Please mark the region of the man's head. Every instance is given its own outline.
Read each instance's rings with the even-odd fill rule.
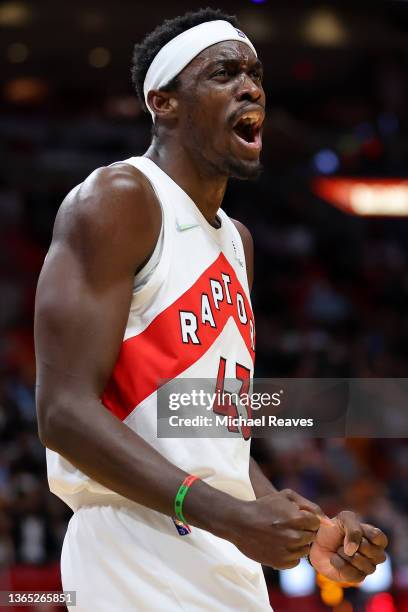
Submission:
[[[242,33],[234,29],[238,27],[236,19],[213,9],[204,9],[166,22],[147,36],[143,42],[135,47],[132,75],[135,86],[142,103],[146,107],[143,89],[149,68],[161,49],[176,37],[200,24],[222,21],[234,26],[231,30],[236,40],[225,40],[204,48],[173,78],[167,83],[149,91],[147,97],[149,108],[154,114],[154,134],[158,139],[159,144],[165,142],[168,137],[177,138],[185,150],[206,169],[221,175],[243,178],[252,178],[258,175],[260,170],[261,129],[264,116],[265,98],[261,83],[262,67],[249,42],[241,42]],[[202,27],[211,32],[213,27],[211,23]],[[160,56],[165,56],[166,48]]]

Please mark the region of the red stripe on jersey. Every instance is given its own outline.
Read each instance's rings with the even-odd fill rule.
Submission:
[[[251,306],[233,269],[224,255],[220,253],[216,260],[207,268],[190,288],[156,317],[143,332],[127,339],[122,344],[120,353],[102,398],[103,404],[121,420],[125,419],[136,406],[158,388],[161,381],[175,378],[204,355],[219,335],[230,317],[233,317],[253,360],[256,354],[252,351],[249,319],[253,319]],[[183,343],[180,324],[180,311],[192,312],[197,316],[199,323],[197,334],[201,344]],[[208,295],[216,327],[212,327],[209,322],[201,324],[201,301],[203,292]],[[223,287],[224,299],[219,305],[219,311],[214,304],[210,283],[211,278],[218,280]],[[241,323],[237,309],[237,293],[242,295],[248,320],[246,324]],[[228,304],[221,274],[228,274],[231,280],[228,286],[232,304]]]

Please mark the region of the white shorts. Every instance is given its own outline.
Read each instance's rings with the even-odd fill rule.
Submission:
[[[98,505],[81,506],[73,515],[69,523],[62,550],[61,563],[62,582],[64,590],[76,591],[76,603],[75,612],[126,612],[131,611],[150,612],[229,612],[233,611],[252,612],[271,612],[268,594],[261,566],[243,555],[234,545],[207,532],[193,527],[190,534],[180,536],[171,518],[137,505]]]

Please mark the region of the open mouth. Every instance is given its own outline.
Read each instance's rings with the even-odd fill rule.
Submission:
[[[260,145],[261,137],[260,139],[261,128],[263,121],[263,117],[258,112],[252,111],[253,112],[248,112],[241,116],[237,122],[233,125],[233,130],[239,138],[249,144]]]

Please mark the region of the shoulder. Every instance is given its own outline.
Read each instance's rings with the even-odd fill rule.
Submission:
[[[129,164],[122,163],[111,166],[99,168],[90,174],[82,183],[78,185],[67,195],[58,212],[56,229],[64,232],[70,229],[74,225],[91,223],[95,230],[102,229],[105,225],[118,224],[126,230],[127,224],[134,225],[150,224],[156,217],[160,217],[160,206],[147,178],[138,170]],[[59,223],[63,219],[63,224]]]
[[[239,233],[243,244],[245,254],[248,282],[250,289],[252,288],[253,276],[253,270],[254,250],[253,239],[251,234],[248,228],[244,224],[237,220],[231,218],[231,220],[235,226]]]
[[[137,262],[150,254],[159,235],[161,224],[161,208],[153,189],[144,174],[129,164],[125,163],[118,163],[112,166],[99,168],[93,172],[67,195],[58,212],[54,228],[53,242],[67,242],[74,247],[90,254],[96,250],[100,250],[101,246],[117,253],[127,250],[130,257],[135,257]]]

